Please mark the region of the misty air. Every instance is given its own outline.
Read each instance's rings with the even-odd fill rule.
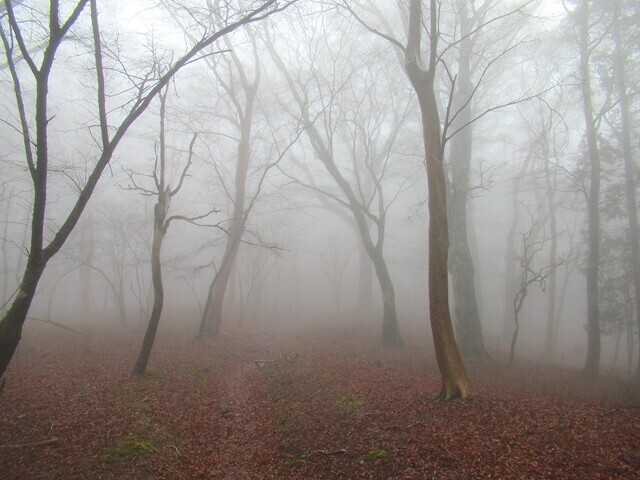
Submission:
[[[0,478],[9,480],[82,479],[631,479],[640,476],[640,240],[638,206],[640,167],[640,6],[637,1],[472,0],[0,0]]]

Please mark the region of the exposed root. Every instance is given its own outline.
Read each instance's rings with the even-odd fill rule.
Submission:
[[[463,390],[459,388],[443,387],[439,393],[433,397],[433,402],[446,402],[455,400],[459,399],[461,400],[465,399],[469,397],[471,393],[465,389]]]

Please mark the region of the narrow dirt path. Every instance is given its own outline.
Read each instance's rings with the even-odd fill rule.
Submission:
[[[273,414],[263,380],[254,363],[249,358],[234,366],[225,379],[225,384],[221,390],[220,413],[225,420],[226,436],[223,443],[219,446],[220,460],[213,473],[220,479],[255,479],[257,474],[261,478],[274,478],[272,473],[276,462],[276,443]]]

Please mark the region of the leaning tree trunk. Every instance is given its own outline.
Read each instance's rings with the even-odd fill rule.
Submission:
[[[152,280],[154,291],[154,303],[143,341],[141,349],[133,370],[133,375],[144,375],[154,343],[163,307],[164,298],[164,294],[162,278],[161,251],[162,244],[166,231],[165,220],[168,209],[169,199],[169,192],[166,190],[159,194],[158,202],[155,206],[154,211],[154,228],[152,249],[151,256]]]
[[[429,220],[429,271],[428,276],[429,288],[429,310],[436,354],[443,384],[439,397],[446,400],[458,397],[464,398],[470,394],[470,386],[466,371],[458,350],[452,326],[448,300],[448,286],[447,257],[449,248],[446,203],[446,186],[443,165],[439,155],[440,147],[439,121],[438,120],[435,99],[430,91],[425,106],[422,110],[423,131],[426,155],[426,164],[429,196],[428,200]]]
[[[237,255],[246,225],[245,199],[247,178],[251,157],[251,141],[253,122],[254,105],[261,77],[260,63],[256,53],[255,40],[251,37],[254,53],[255,69],[253,82],[249,81],[242,63],[233,50],[229,41],[225,39],[235,66],[238,70],[240,81],[245,98],[244,106],[242,109],[234,87],[229,85],[225,87],[238,109],[238,114],[240,129],[240,139],[238,144],[237,163],[235,175],[235,182],[234,205],[231,224],[224,255],[220,267],[220,271],[216,273],[210,287],[199,331],[199,337],[206,335],[218,335],[222,324],[224,300],[231,276],[235,267]]]
[[[224,300],[234,266],[241,238],[231,235],[228,240],[228,244],[223,257],[220,268],[211,283],[203,314],[198,336],[200,338],[207,336],[215,336],[219,334],[222,321]]]
[[[21,339],[22,328],[36,291],[37,285],[42,275],[46,264],[30,257],[27,263],[23,279],[17,292],[16,297],[11,306],[7,311],[0,322],[0,378],[3,378],[5,372]]]
[[[404,345],[398,326],[397,315],[395,300],[395,292],[390,274],[385,260],[380,249],[374,248],[371,257],[379,284],[381,289],[383,305],[382,340],[384,345],[396,348],[401,347]]]
[[[214,336],[219,334],[222,318],[224,301],[230,278],[236,262],[236,258],[245,229],[245,202],[246,180],[251,156],[249,142],[251,131],[251,124],[254,94],[248,98],[245,110],[245,122],[239,147],[238,156],[238,162],[235,179],[234,209],[227,243],[220,267],[211,284],[202,319],[199,332],[199,338],[206,335]]]

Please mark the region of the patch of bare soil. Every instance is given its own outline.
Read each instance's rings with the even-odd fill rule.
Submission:
[[[509,478],[530,479],[571,479],[640,478],[640,405],[612,397],[606,403],[573,398],[563,387],[567,377],[551,377],[523,382],[521,376],[474,374],[475,395],[468,400],[434,404],[430,396],[438,391],[439,379],[430,358],[415,347],[399,352],[385,351],[369,338],[350,342],[315,336],[287,339],[232,335],[211,341],[196,341],[179,335],[161,336],[153,352],[149,375],[134,380],[130,376],[141,334],[101,334],[90,343],[64,333],[46,334],[26,336],[8,373],[7,385],[0,399],[0,477],[6,479],[464,479]],[[616,383],[625,395],[636,387]]]

